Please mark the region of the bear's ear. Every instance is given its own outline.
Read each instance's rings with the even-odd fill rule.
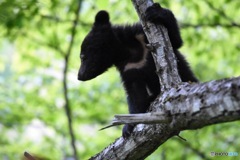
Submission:
[[[110,23],[109,20],[109,15],[107,11],[101,10],[103,11],[99,11],[95,17],[95,23],[93,23],[98,25],[99,23],[100,25],[103,24],[109,24]]]

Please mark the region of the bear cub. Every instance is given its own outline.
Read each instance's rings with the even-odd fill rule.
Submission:
[[[109,68],[114,65],[120,73],[121,79],[127,95],[127,100],[130,114],[144,113],[148,110],[150,103],[160,94],[160,85],[158,77],[154,70],[156,70],[154,61],[151,53],[145,45],[149,43],[139,22],[133,25],[112,25],[109,20],[109,14],[105,11],[99,11],[96,16],[91,30],[85,38],[81,46],[81,54],[80,52],[81,65],[78,74],[78,80],[85,81],[92,79],[106,71]],[[164,25],[167,29],[172,46],[177,59],[177,65],[179,74],[183,82],[198,82],[197,78],[195,77],[183,55],[178,50],[182,45],[182,41],[176,19],[171,11],[162,7],[157,3],[155,3],[146,10],[146,19],[152,23]],[[134,125],[128,124],[123,127],[122,136],[125,138],[129,137],[134,128]]]

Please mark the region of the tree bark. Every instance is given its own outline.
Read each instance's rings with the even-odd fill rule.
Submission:
[[[173,51],[171,43],[168,35],[167,30],[164,26],[160,25],[156,25],[145,20],[145,12],[147,8],[153,4],[153,0],[132,0],[133,3],[138,14],[139,15],[141,24],[149,42],[150,48],[152,48],[153,52],[152,53],[156,66],[156,71],[158,75],[161,86],[161,91],[163,91],[172,87],[180,83],[181,81],[180,77],[177,70],[177,65],[175,55]]]
[[[130,123],[144,123],[136,126],[132,135],[128,139],[124,139],[121,137],[107,147],[101,152],[89,159],[93,160],[122,160],[133,160],[144,159],[152,153],[162,144],[172,137],[179,134],[180,131],[184,130],[201,128],[213,124],[240,120],[240,77],[236,78],[220,80],[203,83],[181,83],[177,70],[176,60],[172,50],[170,41],[167,35],[167,30],[160,26],[155,26],[154,24],[150,24],[144,20],[144,15],[146,8],[152,4],[152,0],[132,0],[133,3],[138,13],[146,35],[147,35],[150,44],[154,49],[155,53],[153,54],[157,68],[157,72],[161,83],[161,95],[151,104],[150,109],[151,113],[132,115],[125,115],[121,116],[117,115],[112,125],[116,125]]]
[[[119,123],[125,124],[126,123],[145,123],[150,125],[139,124],[135,129],[133,134],[130,138],[125,140],[122,138],[117,139],[114,143],[110,145],[101,152],[90,159],[98,160],[103,159],[114,159],[112,160],[124,159],[129,160],[144,159],[158,148],[162,144],[174,135],[178,135],[180,131],[185,130],[201,128],[213,124],[240,120],[240,77],[237,78],[227,79],[198,84],[191,84],[185,83],[178,86],[167,91],[161,96],[158,97],[151,106],[153,112],[140,115],[142,120],[132,121],[127,120],[133,115],[124,116]]]
[[[159,124],[166,123],[175,126],[172,128],[179,130],[191,129],[195,129],[199,128],[216,123],[227,122],[236,120],[240,120],[240,77],[236,78],[213,81],[199,84],[191,84],[185,83],[180,85],[176,88],[173,88],[166,92],[155,101],[152,105],[152,112],[150,113],[141,114],[115,115],[115,118],[112,123],[112,126],[116,125],[127,124]]]

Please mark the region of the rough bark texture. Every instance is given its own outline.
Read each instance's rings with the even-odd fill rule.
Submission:
[[[153,4],[152,0],[132,0],[133,3],[138,14],[145,33],[147,37],[150,44],[150,46],[153,50],[152,54],[155,62],[157,65],[156,64],[156,69],[159,79],[161,86],[161,91],[171,88],[173,86],[178,85],[181,80],[178,74],[177,67],[177,65],[175,57],[170,40],[168,36],[167,30],[164,26],[160,25],[155,26],[157,25],[145,21],[145,12],[147,8]]]
[[[184,83],[180,84],[181,81],[177,72],[176,62],[166,30],[145,22],[143,14],[148,6],[152,4],[152,0],[132,0],[140,17],[146,34],[150,43],[158,54],[154,54],[157,70],[161,84],[161,90],[162,94],[153,102],[150,108],[151,113],[146,113],[146,117],[151,118],[145,121],[142,121],[138,114],[136,118],[129,118],[132,120],[134,119],[134,123],[147,123],[148,125],[144,124],[140,124],[135,127],[133,134],[128,139],[124,139],[121,137],[102,151],[90,159],[93,160],[133,160],[144,159],[158,148],[162,144],[174,135],[178,135],[181,130],[201,128],[208,125],[232,121],[236,120],[240,120],[240,77],[236,78],[214,81],[203,83],[192,83],[194,84]],[[120,122],[115,119],[115,123],[130,123],[128,118],[132,115],[122,117],[118,115],[117,118],[120,118]],[[157,124],[148,124],[150,123],[159,123]]]
[[[121,115],[116,115],[112,125],[117,124],[117,125],[130,123],[145,124],[153,124],[166,123],[171,124],[174,129],[180,130],[191,129],[195,129],[199,128],[216,123],[227,122],[236,120],[240,120],[240,77],[236,78],[214,81],[209,82],[200,84],[190,84],[186,83],[181,85],[166,92],[160,97],[152,104],[152,113],[141,114]]]
[[[102,152],[91,158],[99,160],[102,159],[123,159],[130,160],[143,159],[156,150],[160,145],[173,136],[178,134],[180,131],[184,130],[201,128],[213,124],[240,120],[240,77],[237,78],[220,80],[197,84],[191,84],[185,83],[178,86],[167,91],[161,96],[158,97],[151,106],[152,110],[152,113],[147,113],[144,118],[141,113],[141,120],[134,120],[134,123],[159,123],[161,124],[149,125],[138,124],[133,134],[129,139],[125,140],[122,138],[117,139],[114,143],[105,148]],[[128,119],[132,115],[124,116],[120,123],[131,123]]]

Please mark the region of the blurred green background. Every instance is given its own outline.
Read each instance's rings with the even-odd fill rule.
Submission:
[[[67,159],[74,157],[66,108],[69,112],[75,137],[74,142],[77,149],[78,159],[87,159],[99,152],[121,135],[121,127],[115,127],[102,131],[97,131],[108,124],[115,114],[127,113],[127,105],[118,72],[113,68],[106,73],[88,82],[77,81],[77,74],[80,63],[79,56],[81,42],[89,31],[95,15],[98,11],[103,9],[110,12],[112,24],[130,24],[138,21],[138,17],[130,0],[84,0],[80,1],[74,0],[0,0],[0,159],[7,160],[21,159],[25,150],[36,156],[54,160]],[[197,76],[202,82],[240,75],[240,56],[239,52],[240,46],[240,0],[206,0],[198,1],[176,0],[159,0],[162,6],[171,9],[175,14],[178,20],[185,46],[180,49],[186,57]],[[240,159],[240,122],[234,122],[211,126],[198,130],[181,132],[181,136],[185,138],[187,142],[174,137],[164,144],[148,158],[148,160],[165,159],[215,159],[209,155],[211,151],[220,152],[238,152],[238,157],[217,157],[217,159]],[[76,19],[78,23],[74,25]]]

